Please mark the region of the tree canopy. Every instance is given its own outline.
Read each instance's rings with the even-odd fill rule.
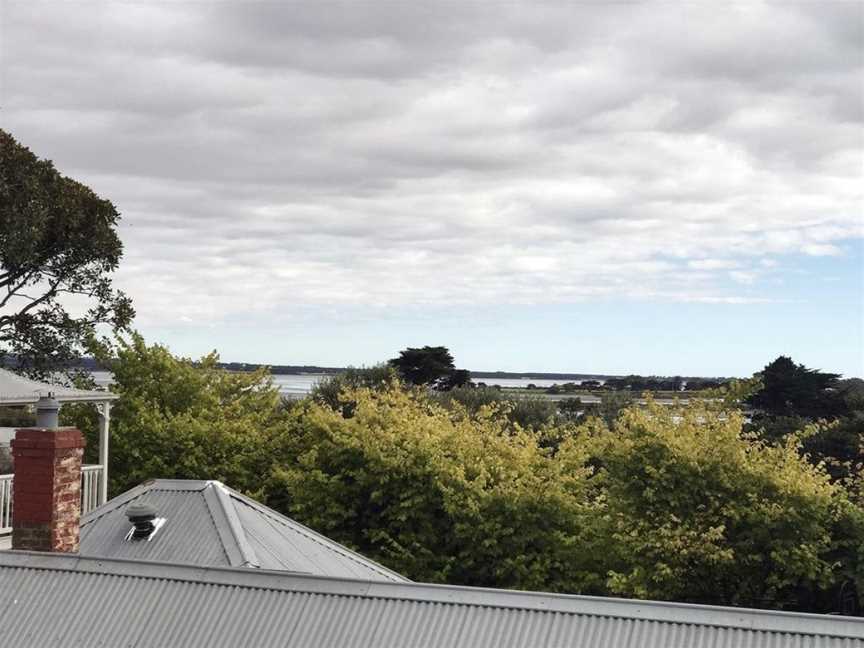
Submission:
[[[842,399],[835,389],[839,379],[839,374],[826,373],[808,368],[801,364],[796,364],[790,357],[780,356],[765,367],[759,375],[763,387],[748,399],[748,404],[766,414],[772,416],[798,416],[811,419],[835,416],[846,413]]]
[[[837,584],[862,578],[859,560],[864,519],[843,488],[801,456],[797,439],[778,446],[765,444],[742,433],[743,418],[734,412],[698,403],[675,408],[652,405],[625,409],[610,427],[597,417],[582,425],[561,429],[557,450],[543,446],[549,432],[513,426],[497,402],[475,411],[441,408],[423,391],[405,391],[394,383],[379,390],[350,390],[355,407],[350,417],[316,404],[294,410],[269,480],[265,492],[269,504],[413,578],[454,583],[790,609],[831,609]]]
[[[470,373],[466,370],[456,370],[454,363],[454,359],[447,347],[441,346],[425,346],[421,348],[414,348],[410,347],[400,352],[399,357],[390,360],[388,364],[396,369],[407,383],[415,385],[431,386],[446,390],[467,385],[470,381]]]
[[[280,397],[265,368],[249,373],[226,371],[218,367],[218,355],[212,353],[196,361],[174,356],[162,345],[148,345],[140,335],[134,334],[127,340],[121,340],[114,350],[114,358],[104,354],[99,360],[113,372],[112,392],[120,395],[111,412],[111,450],[110,491],[114,496],[150,478],[217,479],[251,492],[269,464],[267,435],[275,428],[281,412]],[[66,405],[61,411],[65,423],[78,425],[88,436],[87,453],[97,449],[95,414],[91,407]]]
[[[746,432],[743,414],[720,399],[672,406],[619,404],[584,418],[551,417],[527,398],[528,410],[520,412],[514,402],[477,387],[438,392],[403,384],[387,366],[357,370],[291,405],[282,401],[265,372],[231,373],[219,368],[214,353],[196,361],[177,357],[135,335],[119,347],[111,366],[120,398],[113,411],[111,486],[113,494],[151,477],[219,479],[413,579],[459,584],[814,611],[837,611],[840,592],[864,591],[864,512],[860,481],[832,479],[823,463],[811,461],[802,445],[813,438],[814,424],[774,441]],[[96,426],[83,406],[63,407],[63,416],[95,434]]]
[[[859,483],[864,472],[864,382],[856,378],[841,380],[839,374],[820,372],[795,363],[791,358],[780,356],[753,377],[758,381],[758,387],[744,402],[755,410],[749,429],[768,441],[781,443],[803,430],[808,430],[802,441],[802,452],[815,464],[823,464],[834,479],[854,480]]]
[[[120,215],[111,202],[101,198],[86,186],[60,174],[49,160],[41,160],[8,133],[0,129],[0,360],[5,355],[15,355],[24,369],[43,374],[67,364],[79,356],[87,340],[93,336],[97,325],[106,324],[116,330],[126,327],[134,315],[130,299],[112,286],[111,276],[122,255],[122,244],[115,229]]]
[[[768,445],[742,433],[743,418],[740,414],[700,403],[674,409],[649,403],[647,407],[628,407],[609,428],[594,421],[592,458],[599,469],[595,480],[607,503],[601,535],[609,539],[612,563],[608,584],[612,592],[628,596],[756,607],[810,608],[817,593],[859,570],[854,549],[838,564],[837,557],[843,542],[864,532],[860,510],[856,512],[843,489],[832,483],[824,470],[807,462],[800,452],[800,440],[792,436],[780,445]],[[837,532],[846,524],[858,529],[849,536]]]

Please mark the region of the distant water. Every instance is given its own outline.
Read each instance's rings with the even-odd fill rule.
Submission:
[[[310,393],[313,387],[326,376],[322,374],[283,374],[272,376],[274,384],[279,388],[280,393],[289,396],[301,396]],[[98,385],[106,387],[110,385],[112,381],[112,375],[106,371],[95,371],[91,373]]]
[[[297,397],[308,394],[317,383],[328,376],[324,374],[281,374],[273,376],[273,381],[283,395]],[[576,381],[522,378],[475,378],[474,382],[482,382],[490,386],[495,385],[513,388],[524,388],[531,384],[539,388],[545,388],[557,384],[563,384],[567,382],[581,382]],[[109,386],[112,380],[111,373],[104,371],[94,371],[93,375],[97,383],[101,386]]]
[[[581,381],[577,380],[570,381],[561,379],[557,380],[524,378],[472,378],[474,383],[482,382],[489,386],[496,385],[503,387],[514,388],[525,388],[532,383],[535,387],[542,388],[550,387],[556,384],[560,385],[568,382],[581,383]]]

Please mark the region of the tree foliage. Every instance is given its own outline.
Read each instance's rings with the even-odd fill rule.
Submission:
[[[579,425],[557,419],[527,426],[512,419],[513,402],[483,398],[485,391],[468,388],[440,395],[390,379],[386,368],[358,370],[344,378],[334,399],[328,387],[286,409],[265,373],[233,374],[217,368],[215,354],[196,362],[175,357],[158,345],[148,346],[137,336],[120,346],[112,367],[119,399],[112,419],[112,493],[153,477],[219,479],[413,579],[463,584],[834,612],[838,591],[853,582],[863,592],[864,518],[860,480],[832,480],[822,464],[810,463],[802,447],[818,430],[812,425],[775,443],[743,431],[743,416],[722,401],[692,402],[686,406],[630,405],[608,419],[596,415]]]
[[[839,379],[838,374],[820,372],[795,363],[788,357],[780,356],[765,367],[759,375],[763,387],[747,400],[749,405],[770,416],[798,416],[811,419],[830,417],[845,414],[844,401],[835,388]]]
[[[556,403],[540,396],[511,396],[498,389],[487,387],[457,387],[447,391],[430,394],[429,397],[446,408],[452,410],[462,407],[470,414],[476,414],[485,406],[496,405],[496,411],[501,412],[510,423],[518,425],[525,429],[540,430],[548,426],[555,425],[561,421]]]
[[[350,367],[344,372],[327,376],[315,385],[311,391],[310,396],[314,401],[324,404],[333,409],[341,410],[344,416],[350,416],[355,404],[347,398],[352,389],[367,388],[375,390],[385,388],[394,382],[398,382],[399,376],[395,368],[387,364],[381,364],[370,367]]]
[[[407,348],[400,352],[399,357],[390,360],[388,364],[397,370],[405,382],[413,385],[434,387],[443,390],[447,390],[468,385],[470,381],[470,374],[467,370],[455,368],[453,357],[447,348],[442,346],[435,347],[425,346],[421,348]]]
[[[111,274],[117,267],[122,254],[122,245],[115,230],[119,216],[112,203],[99,197],[87,187],[58,173],[50,161],[40,159],[0,129],[0,359],[7,354],[14,354],[21,365],[32,373],[44,375],[68,364],[78,357],[87,340],[93,336],[97,325],[106,324],[115,330],[126,328],[134,314],[129,298],[112,287]],[[76,309],[69,307],[71,299],[87,305]]]
[[[532,432],[513,428],[492,408],[484,408],[475,416],[446,410],[417,394],[393,386],[381,391],[355,390],[348,396],[357,404],[352,416],[315,404],[293,413],[281,455],[296,459],[275,467],[267,490],[268,502],[324,533],[418,580],[585,592],[596,578],[596,570],[590,569],[591,553],[577,554],[572,548],[589,546],[590,525],[580,522],[592,508],[580,495],[587,467],[566,468],[562,463],[551,462]]]
[[[628,596],[762,607],[809,608],[815,595],[852,572],[864,530],[843,490],[831,482],[827,474],[801,457],[799,440],[791,438],[781,445],[768,445],[742,433],[742,416],[700,404],[674,409],[650,403],[646,408],[627,408],[610,429],[596,422],[594,459],[601,468],[596,479],[608,504],[604,535],[609,538],[615,564],[608,583],[612,592]],[[838,567],[838,554],[848,539],[834,534],[842,525],[857,527],[858,546],[844,556],[845,571]]]
[[[250,493],[260,487],[260,477],[271,459],[268,452],[268,434],[274,429],[281,414],[280,397],[265,370],[247,373],[232,373],[219,368],[217,355],[212,353],[197,361],[175,357],[162,345],[149,345],[138,335],[132,335],[129,341],[120,341],[114,358],[101,358],[113,373],[112,391],[120,395],[111,412],[110,491],[115,495],[150,478],[217,479]],[[88,450],[92,452],[97,445],[95,426],[84,406],[68,407],[61,409],[69,423],[77,424],[88,433]]]
[[[350,419],[316,405],[295,413],[288,445],[279,454],[297,461],[276,466],[266,492],[272,505],[414,578],[458,583],[794,609],[831,610],[837,583],[862,579],[858,560],[863,550],[864,518],[842,486],[801,456],[799,439],[772,446],[742,432],[743,419],[734,411],[698,403],[684,407],[634,406],[623,411],[611,428],[598,417],[579,427],[563,429],[554,450],[543,448],[547,434],[512,425],[500,404],[481,405],[473,416],[456,404],[445,410],[421,392],[404,392],[394,385],[384,391],[359,390],[350,395],[358,405]]]
[[[747,426],[765,440],[780,443],[806,429],[801,448],[814,464],[824,465],[834,480],[856,479],[864,468],[864,381],[855,378],[842,380],[838,374],[820,372],[795,363],[791,358],[781,356],[768,365],[757,376],[759,385],[745,401],[754,411],[752,424]]]

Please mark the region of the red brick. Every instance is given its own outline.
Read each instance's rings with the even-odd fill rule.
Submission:
[[[17,430],[12,443],[15,473],[13,507],[13,548],[43,551],[74,552],[78,550],[80,517],[80,485],[84,440],[80,431],[72,428],[53,430],[30,428]]]

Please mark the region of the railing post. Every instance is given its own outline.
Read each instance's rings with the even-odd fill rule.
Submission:
[[[98,405],[99,417],[99,462],[102,466],[101,477],[99,484],[99,496],[98,506],[107,502],[108,486],[109,439],[109,432],[111,403],[106,401]]]
[[[12,514],[12,497],[13,475],[0,475],[0,534],[10,533],[12,529],[11,512]]]

